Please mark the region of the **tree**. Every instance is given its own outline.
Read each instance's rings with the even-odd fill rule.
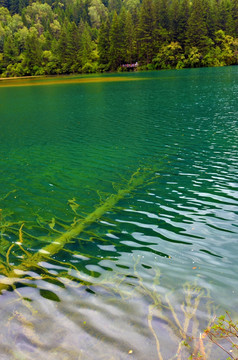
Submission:
[[[11,19],[11,17],[10,13],[8,9],[4,7],[1,7],[1,3],[0,6],[0,23],[2,27],[6,26]]]
[[[47,3],[34,2],[24,10],[23,14],[28,26],[32,26],[38,23],[38,24],[42,25],[43,29],[45,30],[49,30],[49,25],[52,21],[53,23],[54,17],[55,17],[51,8]]]
[[[128,33],[126,36],[125,29],[126,25],[127,13],[124,7],[122,7],[119,17],[119,24],[118,41],[118,45],[120,50],[120,54],[121,64],[122,64],[126,62],[127,52],[127,47],[126,40],[128,39],[129,35]]]
[[[234,23],[232,11],[232,5],[230,0],[222,0],[219,5],[219,21],[220,29],[226,32],[227,34],[232,35],[234,34]]]
[[[130,63],[128,64],[134,63],[138,60],[137,57],[137,50],[136,35],[136,31],[132,18],[132,16],[128,10],[125,23],[125,63]]]
[[[206,9],[205,5],[204,0],[194,0],[192,8],[191,14],[188,20],[187,36],[187,40],[186,42],[189,48],[195,47],[199,50],[198,51],[203,53],[207,51],[207,50],[211,44],[211,42],[209,38],[208,39],[208,34],[207,25],[205,20],[206,16]]]
[[[105,6],[101,1],[102,0],[92,0],[91,5],[89,8],[89,14],[91,23],[93,27],[99,28],[101,24],[101,22],[106,20],[108,14],[108,10]]]
[[[154,50],[155,32],[154,34],[155,28],[155,15],[152,0],[143,0],[140,11],[139,19],[138,32],[139,55],[140,62],[143,64],[150,64],[155,54]]]
[[[238,0],[233,0],[232,3],[232,17],[234,22],[233,25],[234,27],[234,31],[233,35],[236,39],[238,36]]]
[[[238,51],[238,0],[36,0],[0,0],[0,44],[1,71],[6,75],[13,74],[23,74],[87,72],[93,72],[98,68],[103,71],[120,69],[122,64],[139,62],[141,67],[150,68],[154,66],[158,68],[180,67],[217,66],[237,63]]]
[[[23,65],[26,69],[26,73],[29,74],[35,75],[43,73],[41,66],[41,58],[42,52],[41,43],[36,29],[35,28],[31,28],[26,38],[25,48],[24,55]]]
[[[80,30],[80,39],[78,55],[78,59],[82,69],[87,64],[91,64],[93,57],[94,44],[91,37],[90,28],[88,24],[86,23],[82,23],[81,22],[79,32]]]
[[[101,26],[99,31],[98,42],[98,46],[99,60],[100,64],[105,65],[109,64],[109,60],[110,42],[109,35],[110,37],[110,24],[108,19],[104,22],[103,22]]]
[[[3,50],[3,62],[6,67],[9,64],[14,63],[15,60],[19,53],[18,49],[15,42],[12,33],[5,37],[5,38]]]
[[[169,11],[169,7],[168,0],[156,0],[155,4],[156,8],[156,22],[158,27],[158,25],[162,28],[167,30],[168,31],[170,27]]]
[[[80,47],[80,41],[79,30],[75,23],[76,22],[73,22],[68,24],[67,29],[67,33],[66,38],[67,36],[66,55],[66,60],[65,58],[67,68],[69,72],[77,72],[79,68],[78,54]]]
[[[155,64],[155,68],[164,69],[180,68],[184,67],[184,58],[185,58],[182,52],[182,48],[179,44],[178,42],[172,42],[168,45],[164,45],[158,55],[153,59],[153,63]]]
[[[113,15],[115,11],[118,15],[119,14],[121,9],[122,3],[122,1],[120,0],[108,0],[108,8],[109,12],[113,17]]]
[[[0,7],[3,7],[9,9],[10,7],[10,5],[9,0],[0,0]]]
[[[24,51],[25,49],[26,40],[28,35],[29,31],[24,25],[23,27],[17,30],[17,32],[15,32],[15,37],[18,48],[20,53]]]
[[[64,24],[61,29],[61,31],[59,39],[57,46],[56,52],[58,59],[61,72],[68,72],[68,66],[67,62],[68,58],[67,47],[68,41],[67,36],[66,25]]]
[[[4,42],[5,36],[6,35],[5,30],[1,23],[0,24],[0,53],[4,52],[3,51]]]
[[[117,13],[115,11],[114,14],[110,30],[110,34],[109,36],[110,42],[109,57],[110,69],[115,70],[122,64],[121,60],[121,56],[120,39],[118,36],[120,29],[120,25]]]
[[[216,46],[220,48],[221,51],[218,57],[219,61],[220,61],[221,65],[232,65],[237,63],[237,42],[232,36],[228,35],[225,34],[224,31],[220,30],[216,32],[215,42]]]
[[[177,30],[177,39],[183,48],[185,47],[186,41],[187,29],[188,25],[188,21],[190,14],[190,9],[189,0],[181,0],[179,8],[179,18]]]
[[[124,0],[123,3],[123,4],[127,10],[128,10],[132,13],[134,10],[140,6],[140,1],[138,0]]]
[[[180,9],[180,5],[179,0],[173,0],[171,4],[170,11],[170,25],[171,39],[174,41],[178,40],[179,36],[179,31],[180,31],[179,27],[180,23],[180,15],[181,17]]]

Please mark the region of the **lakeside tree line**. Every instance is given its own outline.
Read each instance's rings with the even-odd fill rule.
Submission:
[[[0,0],[0,76],[11,76],[39,75],[50,74],[89,73],[98,71],[123,70],[122,64],[132,64],[138,62],[140,69],[165,69],[189,67],[218,66],[238,64],[238,0],[107,0],[47,0],[43,2],[32,2],[28,0]]]

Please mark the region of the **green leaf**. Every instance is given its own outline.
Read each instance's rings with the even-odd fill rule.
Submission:
[[[56,294],[49,290],[41,289],[40,290],[40,295],[45,298],[49,300],[56,301],[56,302],[60,302],[60,299]]]

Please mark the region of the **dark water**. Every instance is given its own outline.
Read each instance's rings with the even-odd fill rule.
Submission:
[[[97,77],[62,78],[0,82],[0,150],[1,278],[2,283],[13,284],[1,295],[1,322],[5,329],[0,338],[1,359],[109,359],[179,359],[178,348],[183,336],[193,338],[193,346],[202,331],[213,317],[228,310],[237,319],[238,248],[238,67],[221,68],[108,75]],[[109,196],[129,187],[134,172],[143,181],[90,224],[59,251],[21,269],[21,262],[60,237],[60,232],[68,231],[73,222],[92,213],[107,200]],[[186,329],[185,314],[191,314],[197,303],[196,298],[199,302],[197,310]],[[8,273],[15,268],[17,276],[24,270],[23,278],[8,279]],[[227,358],[214,348],[208,359]],[[190,350],[183,349],[181,355],[184,360],[189,357]]]

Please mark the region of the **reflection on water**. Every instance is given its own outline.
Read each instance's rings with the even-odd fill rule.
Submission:
[[[200,334],[213,318],[228,309],[236,319],[237,297],[237,214],[238,196],[237,106],[235,101],[238,89],[236,67],[221,69],[206,69],[129,74],[111,77],[91,78],[84,83],[75,79],[54,79],[51,86],[30,87],[0,87],[1,186],[0,190],[1,242],[1,323],[6,329],[0,338],[1,353],[4,359],[123,359],[187,359],[193,350],[201,353],[203,345],[209,359],[227,358],[219,349],[211,348],[205,336],[201,344]],[[43,85],[46,80],[33,80]]]

